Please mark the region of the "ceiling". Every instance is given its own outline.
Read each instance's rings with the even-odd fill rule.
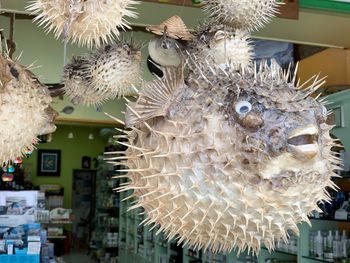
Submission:
[[[350,48],[350,14],[311,10],[313,9],[300,9],[299,20],[293,20],[276,18],[267,26],[258,32],[253,33],[254,37],[265,39],[286,41],[296,43],[329,47]],[[200,8],[175,6],[171,5],[155,3],[149,3],[143,2],[137,6],[139,14],[139,19],[131,21],[133,25],[143,26],[151,24],[155,24],[173,15],[180,15],[189,27],[193,27],[197,25],[199,21],[204,18]],[[3,10],[19,13],[26,13],[24,8],[28,2],[24,0],[0,0],[1,6]]]

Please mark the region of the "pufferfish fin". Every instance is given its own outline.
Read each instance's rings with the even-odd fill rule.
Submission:
[[[128,103],[127,107],[127,111],[125,116],[126,122],[126,127],[131,127],[156,117],[165,116],[169,107],[171,104],[174,97],[174,93],[178,90],[184,87],[184,66],[180,65],[179,67],[167,67],[163,69],[164,73],[163,78],[154,80],[146,83],[139,95],[137,102],[132,102]]]

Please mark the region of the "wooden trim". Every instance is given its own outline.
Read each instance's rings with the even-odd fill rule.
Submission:
[[[298,19],[299,15],[299,0],[285,0],[283,5],[281,6],[279,14],[277,14],[277,17],[291,19]],[[142,0],[145,2],[150,2],[162,4],[167,4],[184,6],[191,7],[199,7],[203,5],[203,4],[202,0]]]
[[[285,4],[281,6],[279,14],[277,14],[277,17],[291,19],[298,19],[299,15],[299,0],[284,0]],[[203,0],[143,0],[141,1],[163,4],[167,4],[183,6],[190,7],[199,7],[203,5]],[[28,19],[32,19],[36,16],[34,16],[30,14],[20,13],[16,13],[16,18],[17,20]],[[139,26],[133,26],[133,30],[136,31],[144,31],[144,28]],[[13,13],[8,11],[6,11],[0,14],[1,15],[11,17]]]
[[[287,0],[283,1],[285,2],[280,8],[280,13],[276,16],[280,18],[292,19],[296,19],[296,21],[299,17],[299,0]]]

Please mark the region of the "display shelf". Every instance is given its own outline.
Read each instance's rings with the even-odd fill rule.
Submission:
[[[71,221],[51,221],[47,223],[42,223],[45,224],[53,224],[66,225],[73,224],[73,222]]]
[[[49,236],[46,238],[51,239],[65,239],[68,237],[66,236]]]
[[[346,223],[350,223],[350,220],[344,220],[336,219],[320,218],[310,218],[311,220],[320,221],[324,221],[339,222]]]
[[[127,229],[126,220],[122,219],[121,214],[126,212],[121,209],[119,204],[120,202],[120,194],[112,189],[117,188],[116,180],[111,179],[115,174],[113,166],[106,163],[103,156],[98,156],[98,166],[96,172],[96,182],[95,189],[96,195],[93,224],[93,235],[91,241],[90,241],[92,253],[91,254],[101,258],[108,254],[109,260],[108,262],[115,262],[118,258],[118,263],[120,258],[118,253],[119,249],[119,244],[128,249],[128,238],[126,237]]]
[[[332,259],[321,258],[310,256],[302,256],[302,258],[306,259],[310,259],[314,261],[325,262],[337,262]]]
[[[297,256],[297,253],[292,253],[294,252],[285,251],[276,249],[271,252],[272,253],[277,253],[293,256]],[[260,248],[267,251],[269,250],[265,247]]]

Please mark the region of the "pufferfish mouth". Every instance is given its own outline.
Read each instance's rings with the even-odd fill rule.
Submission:
[[[309,126],[295,129],[290,134],[287,141],[288,145],[295,151],[301,153],[306,154],[310,157],[314,157],[318,152],[319,151],[318,140],[318,131],[317,127],[312,125],[313,126]]]

